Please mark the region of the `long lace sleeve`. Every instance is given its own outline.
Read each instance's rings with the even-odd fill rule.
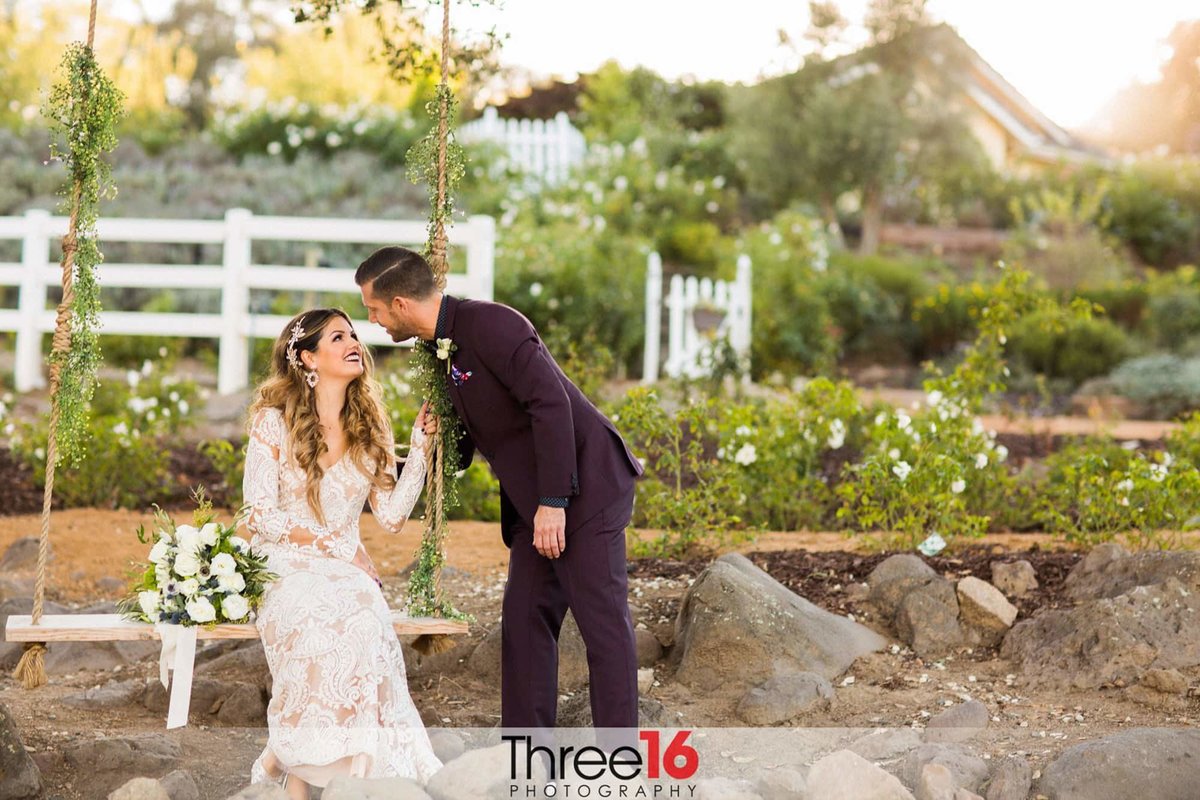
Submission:
[[[426,435],[414,424],[408,459],[398,481],[389,493],[373,487],[370,496],[370,506],[373,515],[382,527],[389,532],[398,534],[409,517],[424,486],[425,478],[425,460],[424,456]],[[389,436],[386,446],[389,454],[394,452],[393,439]],[[395,471],[395,457],[389,459],[388,470]]]
[[[279,481],[282,447],[285,431],[282,416],[276,409],[262,409],[256,415],[251,424],[247,453],[243,486],[244,501],[250,508],[245,524],[250,533],[270,542],[290,544],[299,548],[349,561],[354,558],[358,547],[352,540],[338,535],[328,528],[313,522],[300,523],[281,507]]]

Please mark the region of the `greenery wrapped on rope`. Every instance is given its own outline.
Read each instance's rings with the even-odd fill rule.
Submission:
[[[64,163],[71,180],[63,192],[70,225],[62,243],[62,297],[58,307],[49,366],[50,411],[46,468],[32,623],[36,626],[42,617],[49,550],[49,525],[56,467],[61,463],[77,463],[84,454],[88,435],[88,411],[100,355],[98,338],[99,290],[95,269],[103,261],[96,232],[100,199],[116,194],[104,156],[117,146],[116,127],[123,114],[123,95],[101,69],[92,50],[96,20],[96,0],[92,0],[86,44],[77,42],[66,48],[61,67],[64,78],[52,88],[44,112],[55,140],[51,155]],[[13,674],[28,689],[46,683],[44,664],[45,643],[36,642],[28,644]]]

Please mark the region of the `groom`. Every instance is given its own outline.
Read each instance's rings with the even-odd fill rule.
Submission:
[[[557,714],[558,637],[567,608],[571,609],[586,645],[594,726],[601,728],[637,728],[636,642],[627,600],[625,529],[631,519],[635,480],[643,471],[610,421],[568,379],[546,349],[533,325],[517,311],[498,303],[456,299],[437,290],[431,268],[420,254],[401,247],[384,247],[360,264],[355,277],[371,321],[385,328],[395,343],[416,336],[428,346],[447,338],[453,342],[446,379],[451,399],[465,429],[463,467],[476,449],[486,458],[500,483],[502,537],[511,552],[502,615],[502,727],[509,728],[553,728]]]

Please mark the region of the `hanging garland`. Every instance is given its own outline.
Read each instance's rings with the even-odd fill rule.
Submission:
[[[92,0],[86,44],[76,42],[68,47],[61,62],[64,80],[53,87],[44,111],[55,139],[51,156],[64,162],[70,177],[64,204],[71,220],[62,242],[62,298],[58,308],[49,366],[50,411],[46,468],[32,623],[36,626],[42,617],[49,547],[49,527],[56,466],[76,462],[83,456],[88,432],[88,410],[100,356],[98,337],[99,291],[95,270],[102,260],[96,232],[100,199],[114,195],[109,166],[102,158],[117,145],[116,127],[123,114],[123,95],[99,67],[93,51],[97,4]],[[28,689],[45,684],[44,660],[45,643],[36,642],[28,644],[13,674]]]

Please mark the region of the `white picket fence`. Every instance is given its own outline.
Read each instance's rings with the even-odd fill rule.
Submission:
[[[152,335],[219,339],[218,392],[230,393],[248,386],[250,342],[253,338],[275,338],[288,320],[285,316],[251,313],[250,290],[307,291],[358,294],[352,270],[252,263],[253,241],[348,243],[361,245],[364,259],[376,247],[389,244],[417,246],[426,240],[426,222],[404,221],[257,216],[244,209],[230,209],[221,220],[189,220],[102,218],[97,231],[102,242],[142,242],[222,245],[221,266],[106,263],[99,268],[100,285],[111,287],[218,290],[221,298],[221,313],[166,313],[102,311],[101,334]],[[45,386],[42,368],[42,336],[55,330],[55,311],[47,309],[47,287],[61,284],[61,268],[50,260],[52,240],[65,234],[68,220],[41,210],[30,210],[22,217],[0,217],[0,240],[22,240],[21,263],[0,263],[0,286],[20,286],[17,309],[0,309],[0,331],[16,332],[14,383],[19,392]],[[493,296],[495,225],[491,217],[475,216],[450,228],[450,246],[466,249],[466,273],[450,273],[446,291],[458,296],[491,300]],[[374,345],[392,345],[391,340],[380,327],[363,323],[357,327],[362,341]],[[366,317],[361,309],[346,309],[354,317]]]
[[[586,154],[586,144],[583,134],[571,124],[565,112],[559,112],[553,120],[501,119],[494,107],[488,107],[481,118],[461,126],[457,134],[463,142],[493,142],[504,148],[510,159],[524,171],[548,183],[558,183],[565,179],[571,168],[582,161]]]
[[[748,255],[738,257],[736,279],[732,282],[678,275],[673,275],[664,301],[662,262],[658,253],[650,253],[647,269],[645,319],[646,331],[642,382],[651,383],[658,379],[660,370],[670,378],[698,378],[707,374],[714,345],[724,338],[742,358],[748,358],[751,344],[751,263]],[[668,314],[668,347],[665,363],[661,360],[662,316],[664,306]],[[707,331],[696,323],[707,313],[720,320]]]

